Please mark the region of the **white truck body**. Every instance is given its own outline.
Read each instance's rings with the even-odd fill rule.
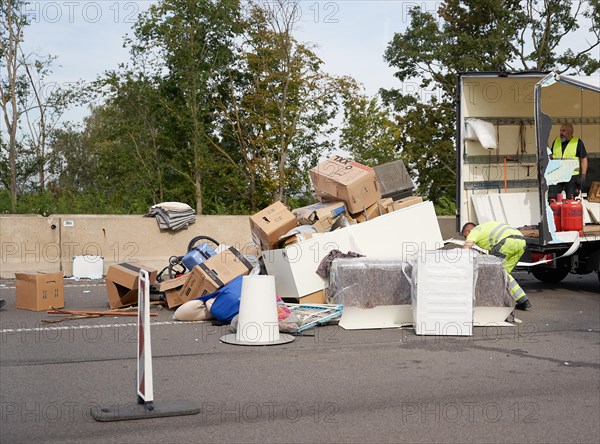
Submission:
[[[589,202],[583,198],[585,227],[581,235],[574,231],[556,231],[552,212],[548,204],[548,185],[568,180],[578,161],[549,160],[549,151],[562,123],[573,123],[575,136],[581,138],[585,145],[589,163],[586,180],[582,190],[585,197],[593,181],[600,181],[600,77],[560,76],[554,73],[524,73],[472,72],[458,74],[456,147],[457,157],[457,230],[466,222],[480,223],[490,220],[504,221],[526,233],[528,248],[527,257],[560,256],[579,238],[580,246],[573,255],[540,267],[531,267],[531,271],[542,280],[557,282],[569,272],[581,273],[598,272],[600,257],[600,203]]]

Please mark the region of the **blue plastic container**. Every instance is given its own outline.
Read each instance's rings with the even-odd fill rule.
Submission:
[[[211,257],[216,255],[215,250],[205,243],[203,243],[190,251],[182,258],[182,262],[186,268],[190,271],[197,265],[203,262],[207,259]]]

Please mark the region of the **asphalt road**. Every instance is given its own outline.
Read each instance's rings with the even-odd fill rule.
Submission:
[[[155,404],[190,400],[203,410],[197,415],[102,423],[91,418],[89,410],[135,403],[136,341],[135,318],[98,318],[47,324],[40,321],[58,317],[15,309],[14,281],[0,281],[0,297],[8,301],[0,316],[0,442],[162,442],[558,442],[600,443],[600,288],[597,275],[570,276],[559,285],[542,284],[526,274],[516,274],[533,304],[533,310],[517,313],[523,323],[503,328],[476,328],[474,337],[418,337],[409,329],[347,331],[335,326],[320,327],[286,345],[263,347],[239,347],[218,341],[229,329],[205,323],[179,323],[171,320],[172,312],[165,310],[152,320],[152,336]],[[106,309],[104,282],[66,281],[66,308]]]

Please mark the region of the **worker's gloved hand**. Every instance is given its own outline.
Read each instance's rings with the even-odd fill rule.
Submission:
[[[581,189],[583,186],[585,182],[586,178],[586,174],[580,174],[579,177],[579,188]]]

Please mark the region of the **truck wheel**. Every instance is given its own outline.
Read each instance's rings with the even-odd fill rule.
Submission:
[[[556,268],[556,269],[537,267],[533,267],[532,273],[536,279],[542,282],[547,283],[558,283],[564,279],[569,273],[569,268],[565,267]]]

